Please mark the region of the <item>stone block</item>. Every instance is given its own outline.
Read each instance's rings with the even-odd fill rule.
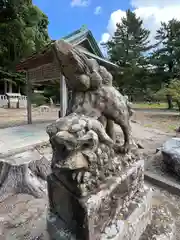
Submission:
[[[162,152],[163,160],[168,169],[173,171],[173,172],[179,176],[180,176],[180,138],[173,138],[165,142],[161,150]]]
[[[149,188],[145,190],[137,193],[135,197],[131,200],[129,205],[127,208],[126,214],[121,215],[123,214],[117,216],[114,220],[112,224],[107,227],[106,228],[100,239],[103,240],[109,239],[114,240],[139,240],[139,239],[145,230],[148,224],[150,224],[152,218],[151,214],[152,192]]]
[[[85,197],[80,197],[76,184],[72,182],[68,182],[72,173],[62,172],[61,175],[56,176],[55,173],[51,174],[48,178],[49,208],[49,214],[47,220],[48,231],[52,240],[63,239],[68,239],[71,235],[71,239],[86,240],[84,239],[93,240],[98,240],[102,239],[102,234],[109,225],[113,225],[113,221],[120,215],[127,214],[127,210],[134,198],[143,188],[144,182],[144,161],[138,161],[124,171],[125,172],[119,175],[122,177],[111,177],[94,192]],[[135,209],[132,211],[133,215],[130,214],[129,219],[134,219],[136,215],[136,210],[138,215],[140,212]],[[141,207],[145,210],[145,205]],[[145,226],[146,222],[144,222]]]

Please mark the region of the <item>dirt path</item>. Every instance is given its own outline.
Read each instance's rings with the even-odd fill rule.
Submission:
[[[148,110],[149,111],[145,110],[141,109],[142,110],[136,110],[132,118],[135,121],[139,123],[143,126],[147,128],[158,129],[164,132],[170,133],[174,133],[176,128],[177,129],[180,125],[180,114],[177,112],[167,111]]]
[[[166,140],[172,137],[178,135],[174,132],[175,133],[169,133],[162,131],[158,129],[146,127],[139,123],[133,123],[133,122],[131,123],[132,129],[132,133],[134,138],[142,144],[147,154],[153,151],[154,153],[156,150],[156,148],[160,147]]]
[[[143,154],[144,158],[144,160],[148,160],[150,158],[156,153],[156,149],[162,146],[163,143],[167,140],[177,135],[178,134],[174,132],[174,133],[171,132],[167,133],[161,130],[153,128],[145,127],[144,128],[143,124],[135,122],[131,122],[132,131],[132,135],[135,141],[140,144],[143,148],[138,150]],[[118,126],[116,126],[115,131],[118,132],[118,136],[120,131],[122,136],[122,133]]]
[[[0,108],[0,128],[4,128],[22,125],[27,124],[27,113],[26,109],[6,109]],[[59,108],[49,108],[49,110],[47,111],[40,111],[40,108],[38,107],[32,109],[32,121],[34,122],[32,123],[53,121],[57,119],[58,115]]]

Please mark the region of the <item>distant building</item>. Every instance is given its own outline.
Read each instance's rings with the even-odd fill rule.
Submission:
[[[56,82],[60,80],[60,90],[61,114],[64,115],[66,111],[68,99],[68,94],[64,78],[61,73],[60,68],[57,62],[52,49],[52,46],[55,41],[51,41],[51,43],[46,46],[40,53],[36,53],[24,60],[20,62],[17,66],[17,71],[26,71],[27,81],[28,85],[28,89],[33,87],[32,85],[40,90],[44,90],[40,86],[47,85],[51,85]],[[118,67],[114,64],[106,59],[100,49],[97,43],[90,30],[88,30],[83,24],[82,28],[81,28],[66,36],[61,39],[65,40],[75,46],[83,53],[89,58],[93,58],[97,60],[100,64],[104,66],[110,71],[112,71]],[[28,113],[29,119],[28,117],[28,122],[31,123],[31,103],[29,102]],[[29,94],[31,93],[31,90],[28,90]],[[30,101],[31,97],[28,97],[28,100]]]

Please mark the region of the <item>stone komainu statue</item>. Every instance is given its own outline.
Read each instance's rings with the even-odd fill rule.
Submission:
[[[127,98],[121,95],[112,85],[112,75],[107,71],[105,67],[100,66],[95,60],[88,58],[71,45],[61,40],[56,42],[53,46],[54,52],[58,61],[62,72],[66,79],[67,85],[72,94],[71,102],[68,107],[68,112],[66,116],[58,120],[47,127],[47,131],[53,151],[51,166],[52,173],[48,176],[49,214],[47,218],[47,224],[48,230],[51,240],[67,239],[82,240],[91,240],[110,239],[108,233],[113,229],[117,229],[115,235],[112,239],[138,239],[149,222],[148,212],[150,211],[150,205],[145,204],[145,198],[149,196],[143,189],[144,179],[144,163],[140,158],[136,146],[132,147],[132,141],[130,123],[131,109]],[[120,126],[124,135],[124,144],[120,145],[116,139],[114,127],[115,123]],[[133,222],[134,216],[141,216]],[[139,209],[140,201],[143,207]],[[118,226],[120,217],[121,216],[120,226]],[[129,225],[126,224],[130,221]]]
[[[66,78],[68,88],[72,90],[72,100],[67,112],[69,114],[73,112],[79,114],[83,114],[87,116],[92,117],[100,121],[106,129],[109,136],[115,141],[115,135],[113,126],[113,122],[119,125],[123,131],[124,137],[124,144],[121,151],[128,152],[130,145],[130,131],[129,120],[131,113],[128,103],[127,99],[116,90],[112,85],[112,75],[107,71],[105,67],[99,65],[96,60],[89,59],[83,54],[66,42],[60,40],[55,43],[54,47],[54,51],[59,62],[62,72]]]

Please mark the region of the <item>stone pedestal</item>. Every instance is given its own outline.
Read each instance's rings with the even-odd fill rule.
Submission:
[[[100,239],[102,240],[106,240],[110,239],[115,240],[138,240],[146,229],[147,225],[151,223],[151,211],[152,193],[150,189],[144,189],[144,191],[137,193],[135,198],[131,201],[130,202],[129,207],[127,207],[127,211],[125,215],[118,215],[116,219],[112,221],[112,224],[106,228]]]
[[[151,204],[151,192],[147,189],[144,188],[144,162],[139,160],[119,174],[120,177],[110,177],[105,183],[101,185],[86,197],[82,197],[75,183],[71,179],[72,172],[68,171],[61,172],[61,174],[56,174],[55,170],[48,178],[49,205],[49,214],[47,220],[47,224],[48,230],[51,240],[64,239],[91,240],[103,240],[107,239],[120,240],[138,240],[148,224],[151,220]]]

